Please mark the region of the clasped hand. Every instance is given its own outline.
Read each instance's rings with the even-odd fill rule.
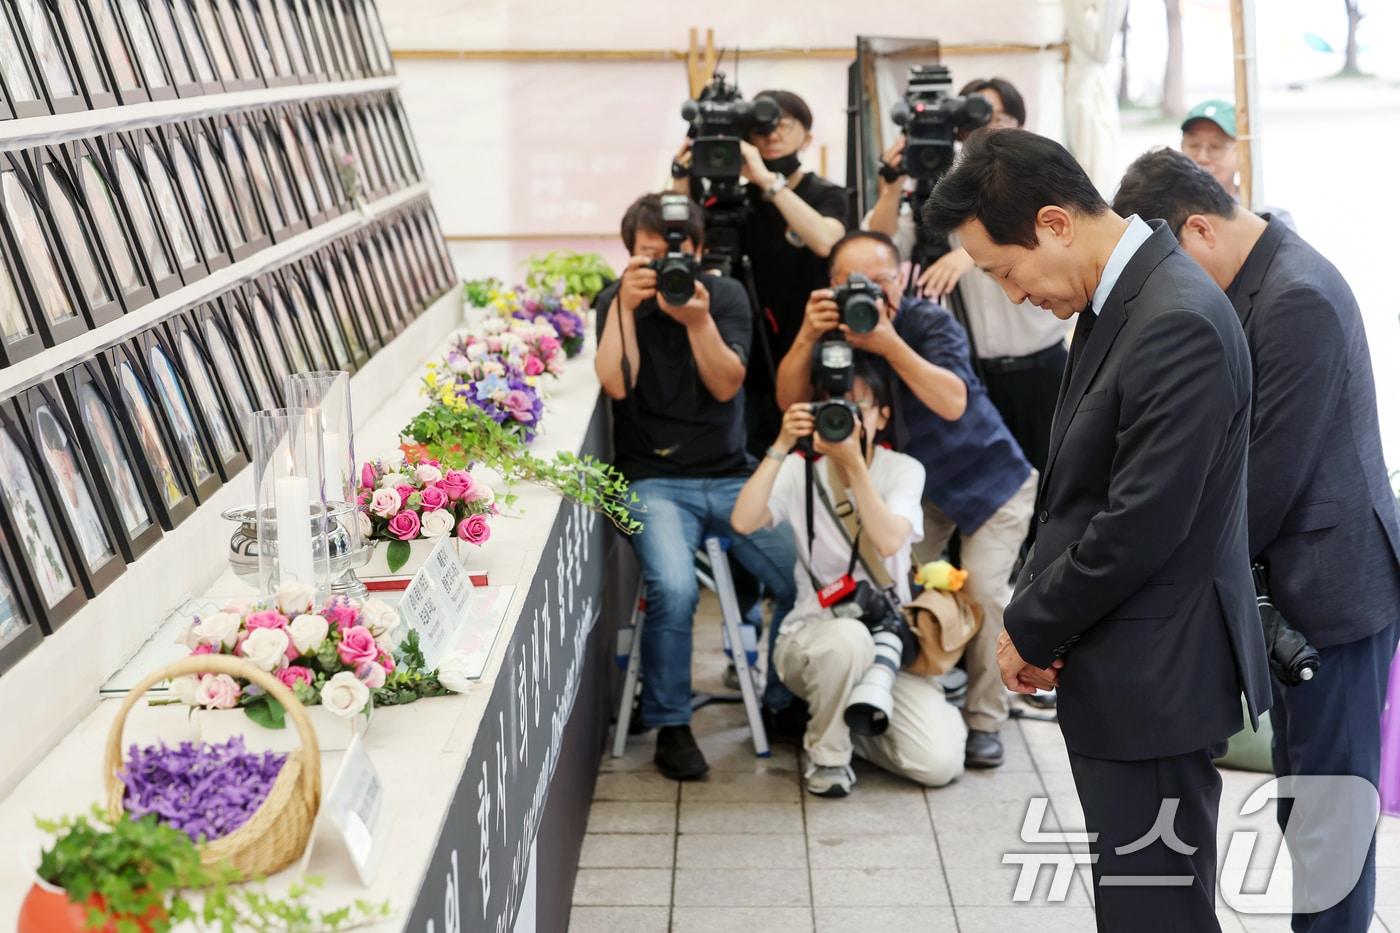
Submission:
[[[1051,690],[1056,688],[1064,661],[1058,658],[1053,661],[1050,668],[1039,668],[1025,661],[1006,632],[1002,631],[998,638],[997,647],[997,659],[1003,682],[1007,688],[1017,693],[1032,694],[1038,689]]]

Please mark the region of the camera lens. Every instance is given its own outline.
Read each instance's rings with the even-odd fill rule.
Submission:
[[[657,284],[657,291],[667,304],[673,307],[684,305],[693,297],[695,288],[693,275],[687,264],[675,261],[667,261],[658,273]]]
[[[842,320],[853,332],[862,334],[872,332],[879,322],[879,308],[871,296],[863,294],[857,294],[849,296],[842,309]]]
[[[853,433],[856,419],[848,406],[840,402],[821,404],[817,409],[815,417],[815,427],[818,435],[828,442],[837,443],[843,441]]]

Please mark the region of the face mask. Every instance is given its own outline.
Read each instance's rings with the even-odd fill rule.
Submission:
[[[800,169],[800,161],[797,153],[774,159],[763,159],[764,165],[771,171],[790,177]]]

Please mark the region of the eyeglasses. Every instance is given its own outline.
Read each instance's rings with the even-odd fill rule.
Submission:
[[[756,131],[751,135],[757,138],[764,138],[781,133],[784,134],[790,134],[793,130],[801,127],[800,122],[794,117],[785,115],[778,120],[771,131],[766,133]]]
[[[876,275],[868,275],[867,277],[877,284],[884,285],[894,285],[899,284],[902,280],[901,275],[895,271],[889,271]],[[834,285],[844,285],[849,278],[849,274],[839,281],[835,281]]]

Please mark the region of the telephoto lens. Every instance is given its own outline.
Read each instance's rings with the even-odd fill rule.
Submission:
[[[858,415],[858,410],[854,404],[843,399],[836,399],[813,404],[813,415],[816,433],[824,440],[831,443],[838,443],[845,440],[853,433]]]
[[[870,278],[858,273],[849,276],[847,282],[834,290],[834,299],[839,307],[842,321],[852,332],[862,334],[872,332],[880,321],[880,303],[886,298],[883,292]]]
[[[844,719],[848,727],[857,734],[870,737],[882,735],[888,730],[894,703],[892,691],[896,675],[901,665],[903,644],[899,633],[887,629],[874,631],[875,659],[852,692],[844,713]]]

